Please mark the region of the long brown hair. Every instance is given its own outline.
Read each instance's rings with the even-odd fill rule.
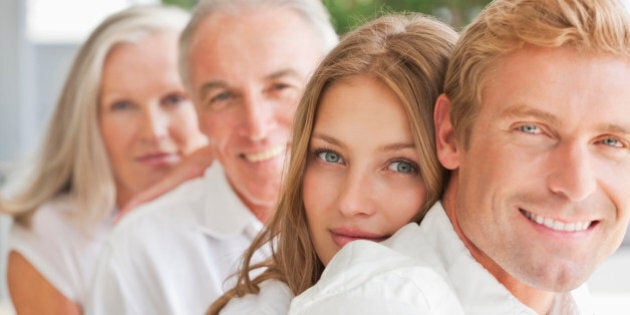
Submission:
[[[308,156],[309,143],[320,101],[327,88],[339,80],[354,75],[370,75],[387,85],[400,99],[408,116],[409,123],[420,158],[420,172],[427,189],[427,196],[418,216],[419,222],[430,206],[439,198],[442,191],[445,174],[436,157],[434,140],[433,113],[434,101],[441,92],[448,59],[457,38],[456,32],[446,25],[431,18],[418,14],[403,15],[398,14],[384,16],[366,24],[347,35],[340,43],[322,62],[308,84],[296,113],[291,148],[292,152],[278,208],[270,223],[257,237],[245,253],[236,286],[225,293],[209,309],[208,314],[217,314],[230,299],[260,292],[259,283],[269,279],[275,279],[286,283],[296,296],[318,282],[324,268],[313,247],[307,223],[303,201],[302,184]],[[271,246],[271,257],[260,263],[253,263],[252,258],[255,252],[266,246]],[[252,279],[249,272],[261,268],[265,271]],[[294,272],[297,265],[301,271]]]

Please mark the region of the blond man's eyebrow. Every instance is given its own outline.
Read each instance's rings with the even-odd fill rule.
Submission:
[[[596,127],[599,132],[604,133],[609,133],[626,135],[626,136],[630,135],[630,129],[624,127],[618,124],[611,123],[609,124],[601,124]]]
[[[548,112],[538,109],[522,104],[523,105],[519,105],[511,106],[506,109],[502,111],[501,116],[506,117],[533,117],[544,121],[550,124],[555,125],[561,125],[561,120],[556,116]]]

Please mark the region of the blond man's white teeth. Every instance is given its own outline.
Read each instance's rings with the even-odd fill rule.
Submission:
[[[273,158],[283,153],[285,149],[285,146],[280,145],[282,146],[277,146],[268,150],[261,152],[253,154],[246,154],[244,155],[247,160],[251,162],[260,162],[268,160]]]
[[[542,225],[550,229],[562,232],[578,232],[586,230],[590,227],[592,221],[576,222],[567,223],[548,218],[546,218],[523,210],[524,215],[529,219],[537,224]]]

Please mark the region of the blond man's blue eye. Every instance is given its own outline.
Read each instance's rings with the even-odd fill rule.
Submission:
[[[608,146],[615,147],[620,147],[621,145],[620,141],[618,139],[612,138],[606,138],[601,142]]]
[[[535,125],[523,125],[519,127],[519,130],[526,133],[534,134],[539,132],[539,128]]]

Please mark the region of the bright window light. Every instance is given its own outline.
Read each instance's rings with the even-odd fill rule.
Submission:
[[[87,36],[105,17],[114,12],[136,4],[144,4],[159,3],[159,0],[42,0],[27,0],[27,36],[28,40],[34,42],[79,42],[84,40]]]

